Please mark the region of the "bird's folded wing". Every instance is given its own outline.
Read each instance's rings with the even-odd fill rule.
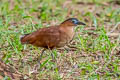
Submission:
[[[26,39],[30,45],[31,44],[32,44],[36,46],[43,47],[53,47],[58,44],[58,43],[60,40],[60,33],[58,28],[56,27],[47,27],[49,28],[44,28],[40,29],[35,32],[34,32],[31,34],[27,35]]]

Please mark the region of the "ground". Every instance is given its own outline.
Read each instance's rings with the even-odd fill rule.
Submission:
[[[15,68],[21,73],[26,76],[25,77],[26,79],[35,80],[47,79],[50,80],[106,80],[119,80],[120,78],[120,22],[120,1],[114,0],[1,0],[0,3],[0,57],[5,64],[9,64]],[[41,68],[38,72],[37,74],[32,74],[31,71],[33,68],[34,64],[36,64],[36,60],[35,60],[42,50],[42,48],[38,48],[34,46],[30,45],[22,45],[20,42],[20,35],[32,32],[40,28],[58,24],[71,17],[74,17],[87,24],[86,26],[80,26],[76,27],[76,34],[73,40],[69,45],[69,46],[70,47],[66,46],[65,47],[60,49],[56,49],[52,51],[56,59],[56,62],[53,62],[50,53],[52,52],[48,50],[45,51],[45,52],[41,62],[42,62]]]

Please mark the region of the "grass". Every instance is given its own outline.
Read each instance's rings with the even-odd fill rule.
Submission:
[[[119,37],[120,39],[119,31],[120,27],[118,26],[113,32],[108,35],[108,34],[115,26],[120,20],[120,9],[119,4],[113,3],[115,2],[109,3],[109,2],[113,0],[86,0],[82,3],[80,4],[81,1],[77,0],[67,0],[69,1],[59,0],[54,1],[52,0],[28,0],[1,0],[0,3],[0,58],[7,64],[11,64],[17,68],[21,73],[25,74],[29,74],[30,78],[33,79],[40,79],[63,80],[82,80],[86,79],[91,80],[119,80],[120,78],[120,47],[119,43],[120,43]],[[42,68],[37,75],[31,74],[30,75],[30,71],[33,67],[33,63],[34,64],[37,62],[33,60],[38,56],[42,49],[29,45],[23,45],[21,44],[19,39],[20,35],[32,32],[38,29],[38,28],[47,27],[51,25],[59,24],[63,21],[69,17],[75,17],[84,22],[87,23],[87,26],[80,26],[76,28],[76,33],[77,33],[74,39],[70,45],[76,48],[70,48],[66,49],[56,50],[53,51],[54,55],[56,58],[56,64],[51,61],[50,51],[46,51],[43,57],[42,62]],[[117,35],[112,36],[112,33],[114,33]]]

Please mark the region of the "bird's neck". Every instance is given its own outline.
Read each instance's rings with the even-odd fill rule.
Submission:
[[[73,37],[74,35],[74,26],[61,26],[59,27],[60,31],[61,31],[67,34],[68,36]]]

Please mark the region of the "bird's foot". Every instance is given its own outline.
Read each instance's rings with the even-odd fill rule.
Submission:
[[[36,64],[36,66],[35,64],[31,72],[29,73],[34,74],[38,74],[38,70],[40,69],[40,64]]]

